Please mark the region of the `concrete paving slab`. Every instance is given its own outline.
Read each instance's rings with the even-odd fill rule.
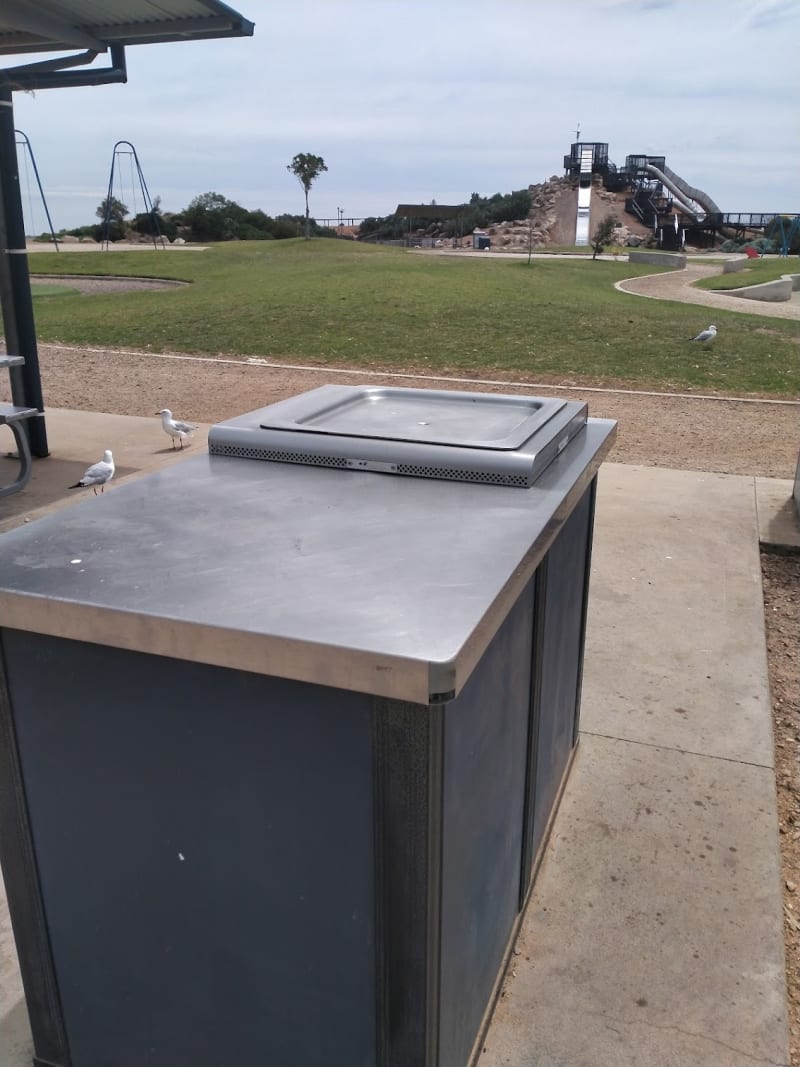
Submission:
[[[0,1064],[4,1067],[30,1067],[33,1053],[31,1032],[19,973],[18,960],[8,912],[4,884],[0,877]]]
[[[520,934],[505,988],[488,1033],[479,1067],[718,1067],[789,1062],[779,854],[771,724],[754,487],[754,479],[605,464],[600,473],[581,720],[581,744]]]
[[[766,547],[800,549],[800,518],[793,495],[794,485],[793,481],[786,479],[771,479],[756,477],[755,481],[759,536],[761,543]]]
[[[587,636],[587,660],[591,665],[584,678],[581,728],[591,732],[772,767],[773,750],[753,478],[606,463],[600,473]]]
[[[773,775],[767,768],[608,738],[584,736],[581,743],[543,866],[523,924],[509,975],[478,1062],[481,1067],[750,1067],[788,1063],[784,965]]]
[[[51,455],[45,459],[34,460],[31,480],[22,491],[0,499],[0,533],[55,509],[95,498],[92,489],[67,489],[81,477],[88,466],[101,459],[105,448],[112,449],[116,467],[115,477],[104,492],[111,492],[123,481],[157,470],[188,456],[207,449],[208,426],[200,426],[184,449],[173,449],[158,417],[139,417],[49,408],[46,413],[47,436]],[[18,460],[7,458],[8,450],[14,447],[13,435],[7,429],[0,442],[0,484],[9,485],[16,477],[19,467]]]

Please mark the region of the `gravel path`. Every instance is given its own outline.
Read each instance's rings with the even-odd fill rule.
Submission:
[[[670,300],[698,304],[730,311],[780,318],[800,320],[800,291],[796,291],[788,301],[778,302],[767,302],[726,295],[720,292],[713,292],[691,287],[699,280],[721,274],[721,264],[709,265],[689,264],[685,269],[626,280],[616,283],[616,288],[626,293],[655,299]]]
[[[188,420],[214,423],[326,383],[357,384],[361,383],[550,395],[588,401],[590,416],[612,418],[619,421],[618,436],[611,458],[618,462],[780,478],[793,478],[800,442],[800,403],[753,400],[718,399],[683,395],[656,394],[578,386],[561,388],[557,384],[525,381],[516,376],[493,375],[492,379],[436,378],[409,366],[405,376],[321,367],[302,367],[256,360],[154,355],[138,351],[41,345],[39,356],[47,406],[147,416],[166,406]]]
[[[90,295],[101,293],[121,292],[143,290],[160,290],[187,286],[187,282],[165,279],[137,278],[107,276],[63,275],[34,275],[31,280],[35,283],[40,283],[60,285]]]

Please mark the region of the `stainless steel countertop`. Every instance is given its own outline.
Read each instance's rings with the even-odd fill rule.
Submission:
[[[2,626],[327,685],[422,703],[459,691],[612,444],[615,422],[593,418],[529,490],[201,455],[0,536],[0,622]]]

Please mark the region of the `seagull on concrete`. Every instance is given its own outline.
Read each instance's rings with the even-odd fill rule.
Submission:
[[[183,448],[183,439],[189,436],[197,429],[196,425],[173,418],[172,413],[170,409],[164,409],[156,413],[161,416],[163,429],[172,439],[172,444],[175,449],[175,439],[180,441],[181,448]]]
[[[717,330],[716,326],[712,324],[706,329],[697,334],[696,336],[690,339],[693,342],[698,342],[704,344],[708,344],[713,343],[717,335]]]
[[[92,486],[95,495],[97,495],[97,485],[103,493],[105,484],[113,478],[115,471],[115,466],[111,450],[104,450],[103,459],[89,467],[81,479],[67,488],[71,489]]]

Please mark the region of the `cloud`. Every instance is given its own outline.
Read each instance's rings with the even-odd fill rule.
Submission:
[[[757,2],[748,4],[744,9],[744,16],[741,23],[742,28],[754,30],[769,29],[791,20],[796,20],[800,11],[796,0],[757,0]]]
[[[677,7],[677,0],[606,0],[606,7],[625,8],[645,12],[661,10],[668,10]]]
[[[800,149],[786,133],[797,120],[800,66],[789,61],[779,33],[773,50],[765,51],[766,33],[786,24],[800,5],[793,0],[645,0],[497,0],[488,8],[483,0],[338,0],[308,0],[301,6],[240,0],[240,10],[257,19],[254,38],[128,48],[128,84],[15,94],[15,125],[29,135],[47,194],[58,198],[58,226],[93,222],[93,207],[105,196],[114,142],[123,139],[134,143],[152,196],[162,194],[165,210],[181,210],[195,196],[210,189],[273,215],[302,208],[297,185],[285,165],[298,150],[323,155],[330,169],[313,188],[312,211],[333,218],[341,205],[349,215],[386,214],[403,200],[451,200],[518,189],[560,173],[579,121],[581,140],[608,142],[610,158],[619,164],[636,152],[665,155],[671,168],[710,193],[725,211],[787,209],[798,200],[791,169],[800,170]],[[755,60],[755,39],[761,53],[782,61]]]

